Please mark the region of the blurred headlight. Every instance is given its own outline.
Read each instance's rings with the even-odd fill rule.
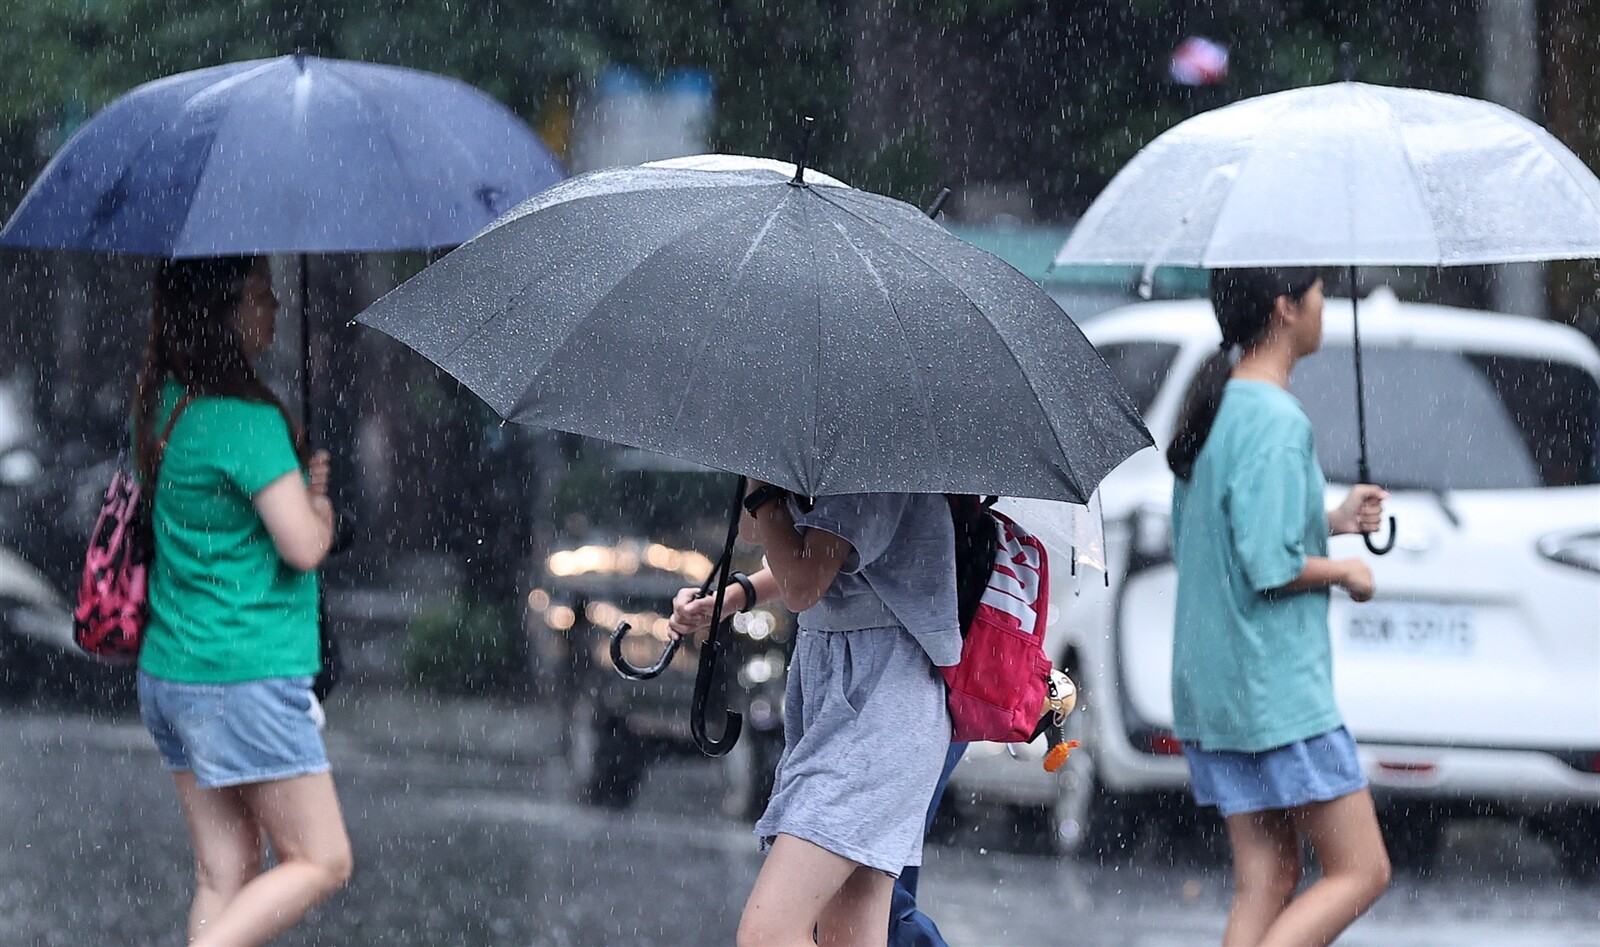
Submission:
[[[0,453],[0,484],[12,487],[24,486],[36,480],[42,471],[42,466],[37,456],[31,451],[21,448],[17,448]]]
[[[776,616],[770,611],[759,608],[750,612],[736,614],[733,619],[733,627],[736,632],[757,641],[766,640],[772,636],[777,626]]]
[[[1541,555],[1552,561],[1590,572],[1600,573],[1600,530],[1587,530],[1548,534],[1538,541],[1536,548]]]
[[[749,659],[739,673],[740,683],[747,688],[766,683],[780,677],[786,669],[783,655],[778,652],[770,652]]]

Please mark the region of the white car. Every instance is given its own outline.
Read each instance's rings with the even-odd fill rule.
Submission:
[[[1425,863],[1447,817],[1484,812],[1520,817],[1549,833],[1573,870],[1600,868],[1600,352],[1575,329],[1525,318],[1403,302],[1382,288],[1360,303],[1373,479],[1392,492],[1386,508],[1399,520],[1394,550],[1383,558],[1368,555],[1359,536],[1335,537],[1331,556],[1366,555],[1376,576],[1377,597],[1363,605],[1335,592],[1330,609],[1337,701],[1357,742],[1383,816],[1398,862]],[[1171,731],[1170,676],[1175,577],[1168,553],[1171,476],[1159,452],[1151,448],[1129,459],[1102,483],[1107,577],[1052,566],[1051,656],[1071,669],[1084,695],[1073,726],[1083,746],[1056,778],[1011,759],[1002,746],[974,745],[954,776],[955,792],[1006,804],[1048,807],[1060,849],[1104,851],[1127,847],[1150,816],[1182,810],[1187,770]],[[1168,443],[1189,380],[1220,338],[1206,300],[1127,306],[1095,318],[1084,329],[1138,404],[1158,445]],[[1298,366],[1291,386],[1313,422],[1332,506],[1356,477],[1356,437],[1349,301],[1330,299],[1326,304],[1324,349]]]

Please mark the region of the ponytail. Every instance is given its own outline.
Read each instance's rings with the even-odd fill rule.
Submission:
[[[1181,408],[1174,437],[1167,451],[1168,466],[1178,479],[1189,480],[1217,416],[1233,362],[1230,352],[1236,348],[1246,350],[1257,344],[1269,330],[1278,297],[1287,296],[1298,302],[1321,279],[1316,270],[1308,268],[1234,268],[1213,270],[1210,281],[1211,300],[1222,335],[1222,346],[1203,363],[1192,381]]]
[[[1233,365],[1228,346],[1224,345],[1203,363],[1191,383],[1181,407],[1175,435],[1167,451],[1167,464],[1176,477],[1186,481],[1190,479],[1200,451],[1209,435],[1220,407],[1223,394]]]

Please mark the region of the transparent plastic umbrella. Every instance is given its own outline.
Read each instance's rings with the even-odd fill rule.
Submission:
[[[1054,266],[1117,264],[1143,266],[1142,294],[1159,264],[1199,267],[1347,266],[1368,265],[1450,266],[1600,257],[1600,179],[1542,127],[1503,107],[1458,95],[1345,81],[1256,97],[1194,117],[1167,131],[1138,153],[1095,201],[1058,252]],[[1368,479],[1359,319],[1354,344],[1361,479]],[[1373,553],[1387,552],[1393,542],[1383,547],[1364,537]]]

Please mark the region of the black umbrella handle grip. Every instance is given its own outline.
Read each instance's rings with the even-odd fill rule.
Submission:
[[[725,755],[734,747],[742,731],[742,714],[730,711],[724,711],[725,716],[720,739],[712,739],[707,732],[707,704],[712,683],[714,679],[720,643],[717,633],[718,629],[713,627],[711,634],[703,645],[695,683],[690,720],[691,734],[696,745],[706,756],[715,758]]]
[[[642,668],[630,663],[623,653],[622,646],[623,639],[631,629],[630,623],[623,621],[611,635],[609,648],[614,667],[621,676],[627,679],[637,681],[647,681],[659,676],[671,663],[682,643],[682,638],[671,640],[666,646],[658,660],[652,665]]]
[[[1373,538],[1374,533],[1362,533],[1363,541],[1370,553],[1379,556],[1385,555],[1394,548],[1396,537],[1396,518],[1392,515],[1388,517],[1389,533],[1387,540],[1382,546],[1376,544]]]

